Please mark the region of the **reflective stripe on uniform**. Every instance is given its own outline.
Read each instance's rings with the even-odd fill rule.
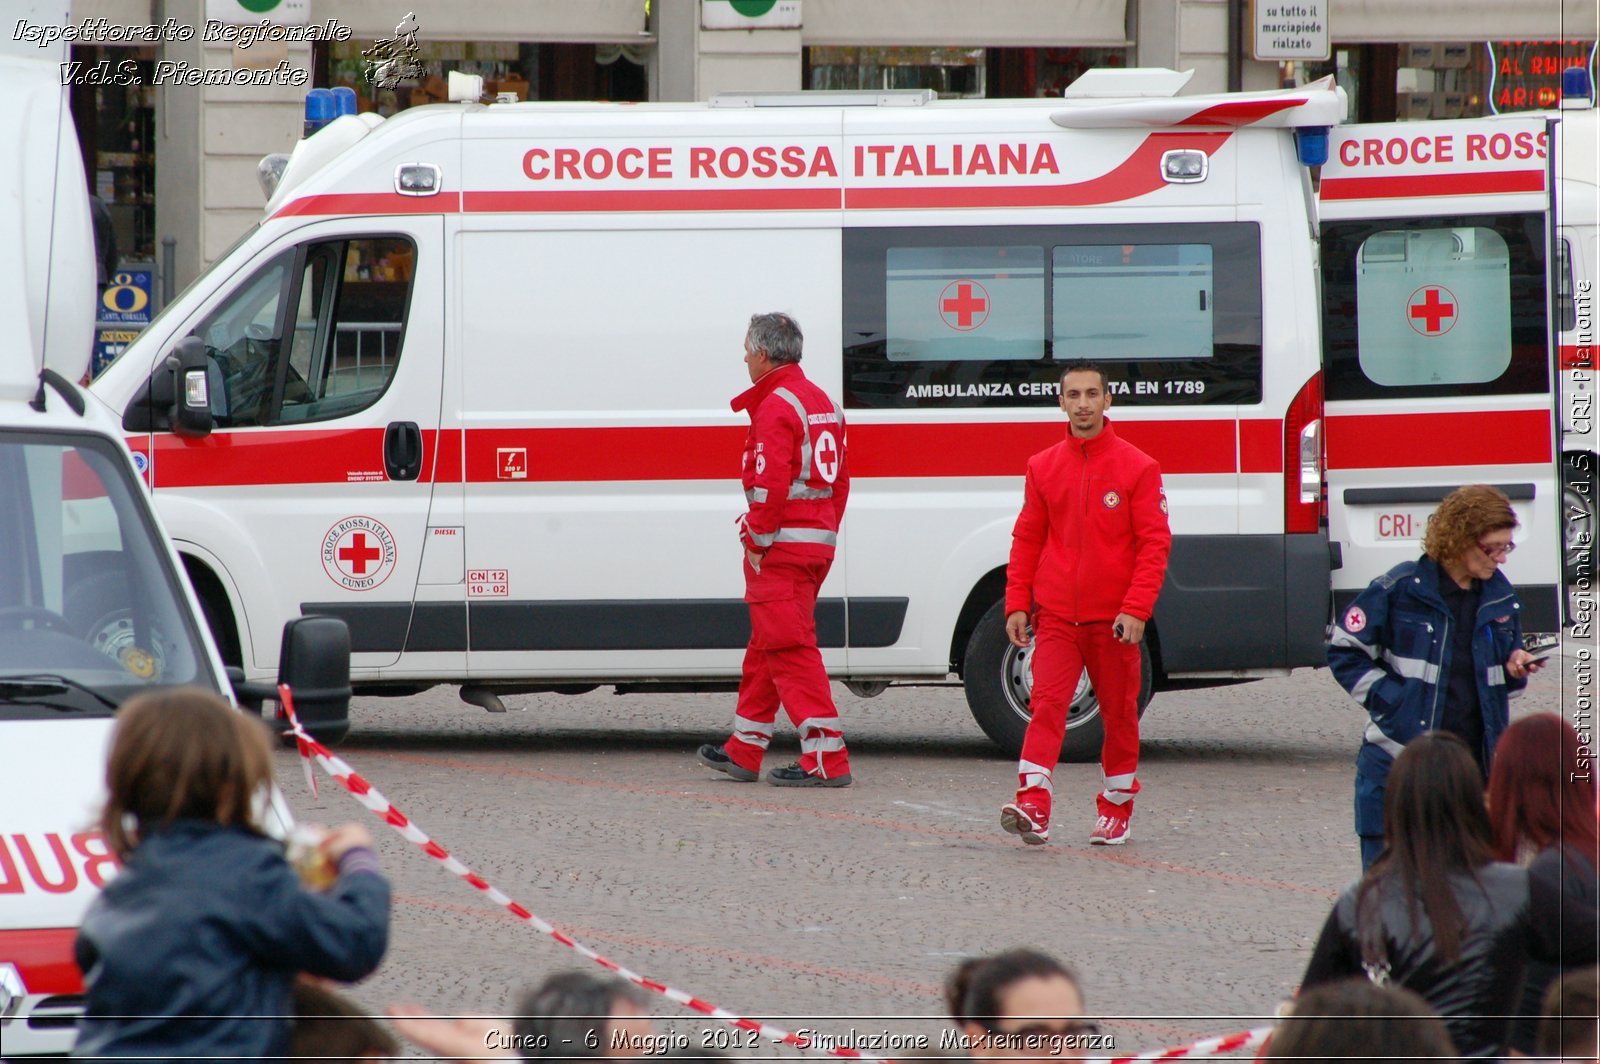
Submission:
[[[1503,666],[1499,665],[1495,665],[1486,669],[1486,683],[1490,686],[1504,686],[1506,683],[1506,678]]]
[[[1102,790],[1101,796],[1111,803],[1117,805],[1121,805],[1126,804],[1132,801],[1134,797],[1132,793],[1125,791]]]
[[[799,467],[801,474],[799,481],[803,483],[810,475],[812,450],[811,445],[808,414],[803,403],[792,392],[785,388],[777,388],[770,394],[780,397],[790,404],[798,416],[801,428],[801,453]]]
[[[768,498],[768,489],[764,487],[756,487],[745,491],[747,502],[758,503],[765,503]]]
[[[747,534],[753,543],[764,548],[771,546],[777,537],[777,533],[760,534],[746,528]]]
[[[1370,658],[1376,659],[1379,653],[1378,647],[1365,643],[1341,627],[1336,626],[1329,642],[1332,646],[1353,648],[1361,651]]]
[[[1133,785],[1135,777],[1135,773],[1129,773],[1104,777],[1104,789],[1108,792],[1121,792],[1129,790]]]
[[[766,541],[752,533],[751,537],[765,546],[772,542],[803,543],[812,543],[833,546],[837,545],[837,534],[824,529],[800,528],[778,530],[773,536],[766,537]]]
[[[1425,660],[1400,656],[1388,650],[1383,650],[1383,660],[1401,676],[1408,679],[1420,680],[1431,685],[1438,683],[1440,673],[1438,665]]]
[[[1038,764],[1025,761],[1019,761],[1018,770],[1022,789],[1040,788],[1053,795],[1053,784],[1051,771],[1043,766]]]
[[[772,725],[752,721],[736,715],[733,726],[733,738],[755,747],[766,749],[772,736]]]
[[[1402,744],[1391,738],[1380,729],[1375,722],[1369,722],[1364,732],[1364,740],[1379,747],[1394,757],[1398,757],[1403,749]]]
[[[1359,703],[1364,704],[1371,690],[1386,674],[1381,668],[1373,668],[1362,675],[1350,689],[1351,697]]]
[[[813,488],[808,486],[805,480],[795,480],[788,490],[788,500],[811,500],[830,499],[833,495],[832,487],[820,488]]]

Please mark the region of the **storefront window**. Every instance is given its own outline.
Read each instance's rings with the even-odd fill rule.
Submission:
[[[803,85],[808,89],[863,90],[900,89],[932,89],[942,98],[1017,98],[1061,96],[1066,87],[1089,69],[1127,67],[1129,54],[1128,48],[1080,47],[1016,48],[836,47],[806,47]]]
[[[1420,42],[1409,44],[1351,44],[1339,47],[1332,59],[1321,63],[1280,63],[1281,84],[1286,88],[1301,85],[1332,74],[1351,99],[1347,121],[1377,122],[1481,117],[1489,114],[1551,109],[1559,104],[1561,72],[1570,66],[1587,66],[1593,84],[1596,67],[1596,44],[1592,40],[1517,42]]]
[[[155,92],[153,82],[154,48],[74,46],[68,62],[78,65],[62,73],[71,76],[71,107],[84,158],[87,182],[92,194],[105,205],[111,223],[117,260],[152,260],[155,255]]]
[[[422,79],[392,88],[374,88],[368,76],[368,62],[362,51],[373,46],[373,41],[350,40],[318,46],[316,85],[327,87],[343,85],[356,90],[359,112],[373,111],[386,116],[410,107],[447,101],[449,72],[482,75],[486,94],[513,93],[517,99],[642,101],[647,98],[646,49],[634,45],[538,44],[507,42],[421,41],[418,54],[427,74]]]

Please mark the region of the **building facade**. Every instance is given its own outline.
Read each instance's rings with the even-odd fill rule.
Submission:
[[[78,70],[133,71],[131,80],[79,76],[72,91],[90,185],[111,209],[123,258],[160,262],[170,241],[170,284],[181,289],[258,219],[263,202],[255,171],[261,156],[290,150],[302,134],[304,94],[312,86],[350,85],[362,109],[388,113],[442,99],[450,71],[480,74],[488,91],[529,99],[695,100],[734,90],[929,88],[949,97],[1054,96],[1086,69],[1104,66],[1156,66],[1195,70],[1186,92],[1268,89],[1333,74],[1351,95],[1351,119],[1372,121],[1465,116],[1549,106],[1563,66],[1594,65],[1597,11],[1591,0],[1300,0],[1326,23],[1327,58],[1257,60],[1254,19],[1264,0],[797,0],[350,0],[75,0],[71,19],[79,25],[204,27],[225,8],[294,12],[309,23],[335,27],[349,39],[240,44],[202,30],[183,39],[75,42],[65,58]],[[372,85],[364,52],[396,37],[411,14],[423,75],[388,89]],[[281,66],[300,72],[294,80],[264,85],[157,83],[156,66],[162,62],[194,70]]]

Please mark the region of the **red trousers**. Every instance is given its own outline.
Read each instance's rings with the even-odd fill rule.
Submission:
[[[1137,699],[1140,687],[1140,645],[1123,644],[1114,637],[1111,620],[1071,623],[1039,608],[1033,619],[1035,634],[1032,667],[1031,720],[1026,732],[1019,767],[1018,801],[1032,802],[1047,819],[1051,808],[1052,775],[1060,756],[1069,704],[1085,668],[1098,701],[1104,729],[1101,763],[1104,781],[1096,802],[1100,815],[1124,817],[1131,815],[1134,795],[1140,790],[1136,776],[1139,748]]]
[[[800,766],[807,772],[831,778],[850,773],[848,756],[825,668],[817,644],[814,612],[819,589],[831,566],[832,558],[791,554],[779,547],[768,553],[758,574],[745,560],[746,597],[751,617],[752,635],[746,650],[732,736],[723,747],[732,761],[744,768],[758,772],[781,704],[798,730],[801,744]]]

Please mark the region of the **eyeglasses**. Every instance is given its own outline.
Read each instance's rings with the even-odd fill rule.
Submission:
[[[1477,546],[1479,550],[1492,559],[1503,559],[1516,550],[1516,544],[1512,542],[1493,545],[1480,542]]]

